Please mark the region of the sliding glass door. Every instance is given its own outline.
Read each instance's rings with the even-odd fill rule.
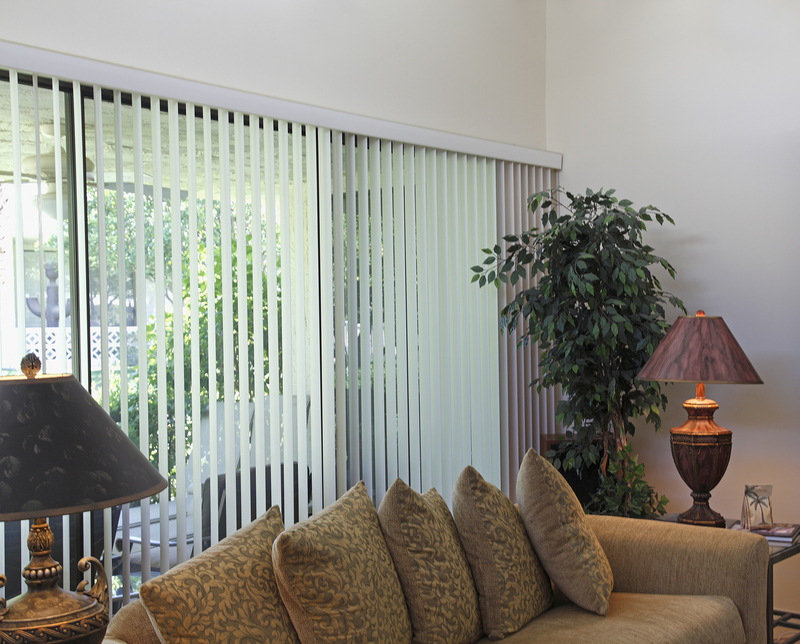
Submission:
[[[481,248],[493,246],[527,192],[556,183],[550,170],[145,95],[23,75],[9,69],[0,84],[0,369],[11,374],[26,350],[42,355],[45,371],[72,371],[171,483],[159,497],[103,512],[59,519],[66,585],[74,587],[78,577],[67,561],[88,552],[103,557],[119,605],[134,596],[141,583],[208,547],[278,503],[288,526],[327,506],[358,480],[363,480],[377,505],[397,476],[422,491],[435,487],[448,499],[456,476],[469,463],[508,492],[511,452],[538,443],[539,430],[511,431],[508,421],[547,415],[521,387],[510,403],[508,374],[529,375],[532,356],[509,363],[516,349],[497,337],[498,290],[471,287],[469,267],[482,261]],[[22,538],[7,525],[3,535],[8,598],[15,594]]]

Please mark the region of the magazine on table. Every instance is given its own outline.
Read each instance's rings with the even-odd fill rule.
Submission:
[[[783,544],[792,544],[800,538],[800,524],[776,523],[772,528],[760,529],[752,529],[748,531],[767,537],[766,538],[771,542]],[[740,523],[735,525],[731,529],[744,530]]]

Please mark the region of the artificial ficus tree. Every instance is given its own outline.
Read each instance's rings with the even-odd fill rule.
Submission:
[[[548,454],[558,468],[582,470],[590,464],[600,464],[600,485],[587,510],[631,516],[663,515],[666,498],[658,496],[643,478],[644,470],[627,444],[636,429],[633,421],[640,416],[659,430],[661,411],[668,401],[657,382],[636,380],[636,376],[668,329],[664,307],[667,303],[685,311],[682,301],[663,290],[654,267],[674,278],[675,268],[642,241],[647,222],[675,223],[670,217],[651,205],[635,210],[630,200],[617,200],[613,190],[573,194],[560,188],[536,193],[527,200],[532,212],[541,209],[541,227],[505,236],[506,248],[483,249],[487,256],[482,265],[471,268],[479,285],[523,282],[525,286],[501,312],[500,329],[521,329],[521,344],[538,343],[540,376],[530,384],[540,388],[561,385],[564,397],[558,404],[557,419],[571,429],[555,451]]]

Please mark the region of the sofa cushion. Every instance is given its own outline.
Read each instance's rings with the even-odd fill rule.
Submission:
[[[478,592],[484,631],[490,639],[499,639],[514,632],[552,606],[553,594],[551,584],[530,543],[518,511],[507,497],[496,487],[483,479],[471,465],[459,475],[453,490],[453,513],[456,525],[470,565]]]
[[[610,606],[605,616],[600,616],[570,603],[553,608],[504,640],[504,644],[538,644],[542,643],[583,644],[590,642],[606,642],[618,644],[744,644],[746,640],[738,611],[732,600],[726,597],[634,594],[613,592],[610,598]],[[481,640],[480,644],[485,644],[489,640]]]
[[[516,490],[522,518],[529,537],[540,560],[553,582],[564,595],[577,605],[602,615],[608,610],[608,602],[613,586],[613,577],[610,565],[600,544],[586,520],[584,512],[574,493],[560,473],[545,459],[531,449],[525,455],[518,474]]]
[[[471,571],[452,516],[444,500],[434,488],[421,495],[398,478],[388,491],[381,504],[378,512],[381,526],[399,577],[409,609],[415,644],[471,644],[481,638],[482,632],[478,597]]]
[[[193,558],[141,585],[140,596],[161,641],[165,643],[196,644],[219,642],[267,641],[281,643],[290,643],[299,641],[286,610],[281,602],[273,572],[271,552],[274,539],[283,529],[279,506],[274,506],[260,518]]]
[[[377,513],[362,481],[338,500],[309,519],[289,528],[276,539],[273,548],[273,558],[280,593],[303,643],[408,643],[412,641],[412,629],[402,589],[379,524]]]

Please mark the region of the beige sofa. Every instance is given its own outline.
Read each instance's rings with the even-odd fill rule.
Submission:
[[[355,497],[367,498],[362,486],[333,505],[289,530],[257,533],[251,524],[204,553],[143,586],[142,599],[123,608],[110,623],[105,641],[132,644],[199,641],[234,641],[247,639],[242,624],[251,618],[255,626],[270,623],[268,635],[249,633],[249,637],[274,642],[407,642],[418,641],[489,642],[486,616],[491,607],[482,593],[479,606],[484,625],[466,626],[465,610],[449,603],[450,597],[440,589],[427,596],[408,586],[408,562],[400,561],[396,545],[413,542],[407,535],[385,533],[404,520],[415,521],[432,507],[446,526],[453,520],[435,491],[396,506],[394,515],[382,506],[379,514]],[[732,643],[763,644],[766,640],[766,586],[768,547],[764,538],[746,533],[616,517],[585,516],[586,523],[599,542],[613,573],[613,587],[604,616],[579,607],[556,590],[554,600],[548,579],[546,610],[504,637],[509,644],[595,642],[667,644]],[[327,624],[319,613],[319,601],[337,601],[348,604],[342,614],[362,629],[364,621],[377,620],[389,635],[350,634],[337,615]],[[279,599],[246,600],[219,598],[256,578],[276,577],[260,597],[282,597],[291,617],[290,623]],[[375,564],[386,552],[388,542],[403,586],[401,594],[384,591],[379,578],[387,569],[385,563]],[[463,524],[433,530],[430,539],[466,537]],[[266,610],[264,617],[227,615],[232,625],[219,622],[222,616],[240,610]],[[511,588],[510,604],[532,590],[524,585]],[[438,627],[461,629],[467,635],[436,635]],[[354,575],[365,560],[367,573],[329,583],[337,575]],[[480,582],[478,569],[483,563],[469,560],[476,585]],[[426,575],[439,564],[431,560],[416,572]],[[462,563],[478,552],[457,548]],[[315,577],[317,569],[336,567],[336,573],[321,572],[323,581]],[[366,603],[357,607],[365,614],[353,616],[353,606],[363,598]],[[198,615],[208,608],[209,616],[204,623]],[[414,552],[431,554],[428,544]],[[336,599],[342,593],[351,593],[350,598]],[[418,611],[426,609],[425,624]],[[185,576],[194,565],[194,578]]]

